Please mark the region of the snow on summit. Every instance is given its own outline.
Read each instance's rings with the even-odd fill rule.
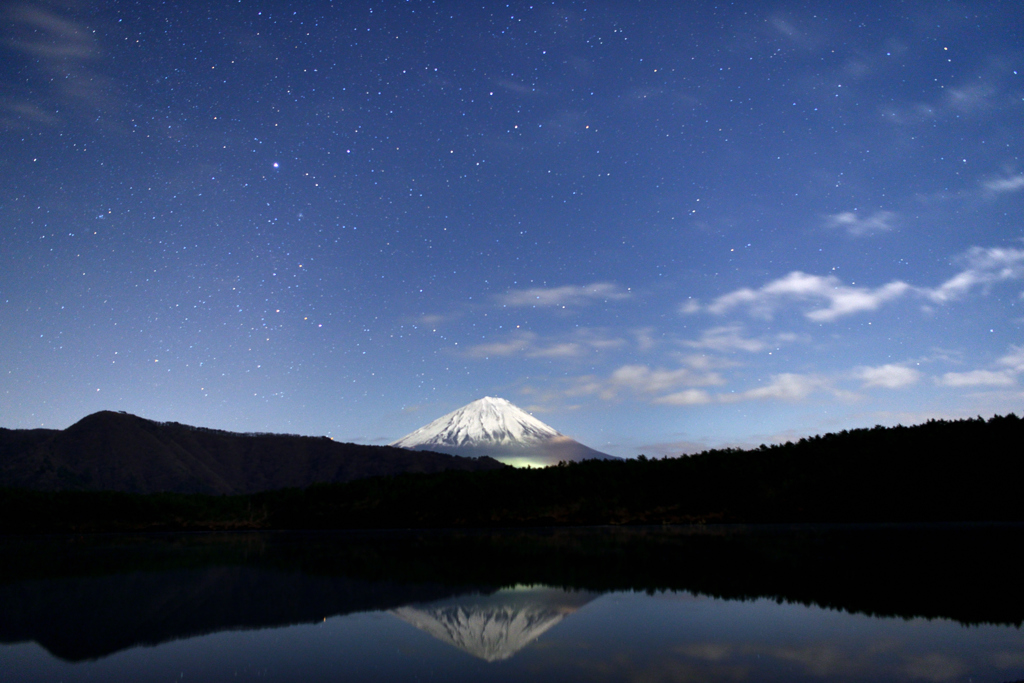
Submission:
[[[563,436],[558,432],[505,399],[490,397],[484,397],[438,419],[390,445],[399,447],[414,448],[422,445],[457,446],[476,444],[515,444],[536,443]]]
[[[562,434],[505,399],[493,397],[483,397],[418,429],[389,445],[416,450],[427,450],[472,457],[488,455],[504,463],[519,466],[546,466],[562,461],[575,461],[587,459],[610,459],[614,457],[589,448]]]

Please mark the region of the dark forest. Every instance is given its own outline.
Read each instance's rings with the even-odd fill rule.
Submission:
[[[752,450],[724,449],[673,458],[582,462],[547,468],[402,474],[239,495],[157,493],[144,495],[121,492],[3,490],[0,494],[0,530],[7,532],[376,528],[441,528],[742,523],[846,523],[992,521],[1024,521],[1024,499],[1020,494],[1024,464],[1024,422],[1014,414],[984,420],[930,421],[921,425],[850,430]]]

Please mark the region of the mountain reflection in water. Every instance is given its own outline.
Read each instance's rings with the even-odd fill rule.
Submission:
[[[429,634],[474,656],[489,662],[508,659],[584,605],[596,598],[595,594],[534,586],[500,590],[490,595],[476,594],[424,604],[399,608],[391,611],[397,617]]]
[[[0,680],[164,680],[170,668],[194,680],[258,677],[262,680],[522,680],[627,680],[859,680],[1012,681],[1024,678],[1024,591],[1016,558],[1024,532],[1019,524],[903,527],[785,527],[598,529],[466,532],[207,534],[0,539]]]

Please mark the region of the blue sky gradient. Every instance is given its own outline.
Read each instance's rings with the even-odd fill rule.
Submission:
[[[1016,2],[607,3],[247,2],[139,6],[116,1],[100,3],[5,2],[0,67],[0,375],[0,425],[64,427],[101,408],[230,430],[326,434],[340,440],[383,444],[483,395],[502,396],[591,447],[620,456],[677,454],[717,445],[750,445],[845,428],[1022,411],[1024,370],[1024,16]]]

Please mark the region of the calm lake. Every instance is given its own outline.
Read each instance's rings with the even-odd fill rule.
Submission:
[[[1017,559],[1024,533],[1020,525],[944,525],[940,526],[830,527],[605,528],[452,532],[387,532],[149,535],[0,539],[0,681],[304,681],[505,680],[686,681],[1016,681],[1024,679],[1024,596]]]

